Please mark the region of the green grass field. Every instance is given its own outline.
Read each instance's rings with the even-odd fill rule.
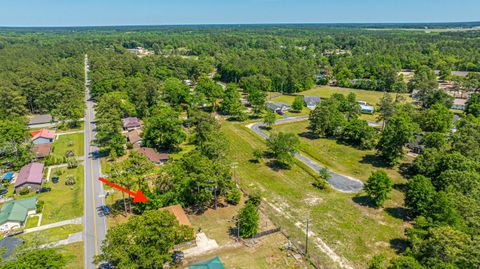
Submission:
[[[60,135],[58,139],[53,142],[52,149],[52,153],[50,154],[60,157],[64,157],[67,151],[73,151],[77,157],[84,155],[84,133],[73,133],[75,134]]]
[[[38,216],[31,216],[33,217],[28,217],[24,228],[27,229],[35,227],[37,227],[38,222],[39,218]]]
[[[27,242],[24,244],[28,246],[45,244],[55,242],[61,240],[67,239],[70,234],[81,232],[83,229],[83,225],[66,225],[64,226],[48,229],[41,231],[18,235],[18,237],[23,239]]]
[[[57,248],[59,251],[61,253],[67,257],[68,262],[65,268],[72,269],[83,269],[84,267],[84,259],[83,261],[84,253],[84,243],[82,242],[78,242],[76,243],[70,244],[62,246]]]
[[[56,185],[50,182],[47,185],[52,188],[51,192],[42,193],[38,195],[38,199],[45,202],[42,220],[42,225],[75,218],[83,216],[83,203],[84,167],[79,165],[76,169],[69,169],[65,167],[57,169],[62,173],[59,177],[59,181]],[[65,180],[68,175],[74,175],[76,178],[76,184],[72,186],[65,185]],[[52,169],[52,177],[55,173],[56,169]]]
[[[308,215],[311,221],[311,230],[337,254],[347,260],[349,264],[355,268],[365,268],[369,259],[378,254],[384,254],[390,257],[395,255],[395,249],[390,245],[396,243],[396,239],[404,238],[404,229],[407,225],[397,216],[387,212],[397,212],[402,205],[402,196],[396,194],[392,195],[393,199],[387,201],[384,209],[376,209],[362,205],[363,194],[347,194],[334,191],[321,191],[312,186],[313,178],[310,171],[306,171],[294,164],[290,170],[275,170],[262,163],[252,162],[254,149],[265,149],[265,142],[243,125],[247,123],[234,123],[226,122],[222,127],[230,143],[229,159],[239,163],[237,173],[239,182],[243,189],[249,192],[256,190],[260,191],[265,199],[263,203],[268,210],[269,217],[282,227],[287,230],[293,240],[303,242],[305,236],[300,229],[304,229],[304,224]],[[331,269],[337,267],[327,255],[315,246],[316,238],[311,238],[311,253],[319,264],[328,264]]]

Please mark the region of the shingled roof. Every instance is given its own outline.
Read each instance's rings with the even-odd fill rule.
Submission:
[[[37,197],[31,197],[26,199],[18,200],[14,200],[6,202],[3,206],[0,211],[0,224],[3,224],[9,221],[13,221],[24,222],[28,214],[28,211],[36,209]]]
[[[26,183],[41,184],[43,180],[43,172],[44,164],[42,163],[31,163],[29,164],[24,166],[20,171],[16,180],[15,184],[15,188],[19,187]]]

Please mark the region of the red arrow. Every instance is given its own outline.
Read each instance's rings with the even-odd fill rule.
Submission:
[[[133,196],[134,198],[133,202],[146,202],[148,201],[147,197],[143,194],[141,190],[138,190],[136,193],[122,187],[107,180],[103,178],[99,178],[100,181],[110,186],[119,190],[127,193]]]

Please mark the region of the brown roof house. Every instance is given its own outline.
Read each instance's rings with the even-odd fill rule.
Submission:
[[[139,148],[135,149],[139,152],[143,154],[153,163],[158,164],[162,164],[169,160],[169,155],[165,153],[159,153],[157,152],[152,148],[139,147]]]
[[[123,129],[126,130],[130,131],[141,128],[142,126],[140,120],[136,117],[129,117],[122,119],[123,125]]]
[[[37,160],[42,159],[46,157],[50,154],[52,146],[52,144],[37,144],[32,147],[32,151],[35,155],[35,157]]]
[[[135,130],[128,132],[127,137],[128,141],[133,144],[134,148],[139,148],[142,142],[142,138],[140,136],[140,130],[136,129],[138,130]]]
[[[32,190],[36,191],[39,190],[43,182],[43,172],[44,164],[40,163],[31,163],[21,168],[14,185],[16,194],[23,188],[28,188],[31,192]]]
[[[181,205],[173,205],[171,206],[165,207],[160,209],[160,210],[167,211],[174,215],[180,225],[185,225],[191,227],[193,227],[192,226],[184,210]]]

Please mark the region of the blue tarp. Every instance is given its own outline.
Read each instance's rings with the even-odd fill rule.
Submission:
[[[9,181],[13,179],[14,173],[12,172],[8,172],[6,173],[2,176],[2,180],[7,180]]]

